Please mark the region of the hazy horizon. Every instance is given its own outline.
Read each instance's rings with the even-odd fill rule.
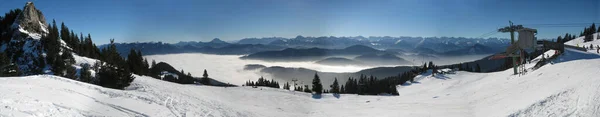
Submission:
[[[182,41],[209,41],[215,38],[230,41],[244,38],[277,37],[292,38],[298,35],[317,37],[322,36],[378,36],[455,37],[479,37],[507,25],[509,20],[527,27],[537,28],[539,32],[537,36],[541,39],[554,38],[565,33],[576,34],[589,23],[600,22],[599,7],[600,2],[592,0],[560,1],[504,1],[498,0],[480,1],[472,0],[457,2],[439,0],[411,1],[361,1],[357,0],[343,1],[334,0],[330,1],[309,0],[305,1],[271,1],[267,0],[249,1],[236,0],[214,1],[205,1],[187,0],[175,2],[163,0],[151,1],[136,0],[132,1],[111,0],[101,1],[86,1],[67,0],[63,1],[34,1],[37,8],[43,11],[49,22],[55,19],[57,23],[64,22],[72,30],[86,34],[90,32],[93,40],[99,44],[107,44],[110,38],[115,38],[116,42],[140,42],[161,41],[171,43]],[[16,0],[9,0],[0,5],[0,10],[6,11],[17,8],[22,8],[26,1]],[[548,27],[540,24],[573,24],[571,23],[583,24],[566,27]],[[487,37],[508,38],[508,34],[498,33]]]

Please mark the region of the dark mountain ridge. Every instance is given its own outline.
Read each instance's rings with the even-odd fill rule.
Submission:
[[[367,46],[361,45],[355,45],[342,49],[327,49],[317,48],[301,49],[289,48],[279,51],[268,51],[260,52],[248,55],[241,57],[243,59],[252,59],[270,61],[314,61],[323,59],[332,56],[358,55],[369,54],[383,54],[387,52],[374,49]]]
[[[148,54],[160,54],[183,53],[197,52],[198,53],[223,54],[250,54],[258,52],[280,50],[287,48],[306,49],[314,48],[327,49],[342,49],[356,45],[363,45],[371,48],[375,48],[383,50],[403,50],[409,53],[443,54],[449,54],[462,55],[466,52],[455,52],[458,51],[464,51],[464,49],[478,44],[494,49],[492,50],[502,49],[507,46],[510,41],[506,39],[490,38],[486,39],[480,38],[450,37],[391,37],[387,36],[379,37],[374,36],[368,37],[357,36],[355,37],[335,37],[333,36],[311,37],[298,36],[294,38],[271,37],[261,38],[246,38],[235,42],[229,43],[216,38],[209,42],[190,41],[186,42],[181,42],[173,44],[163,43],[177,48],[173,48],[168,46],[160,46],[146,49],[139,46],[152,42],[143,43],[132,43],[135,45],[124,46],[120,46],[117,48],[127,48],[119,50],[127,50],[130,48],[139,49]],[[229,45],[254,45],[258,47],[251,47],[231,49],[222,53],[214,50],[205,50],[199,49],[204,47],[219,48],[223,48]],[[245,50],[247,51],[235,52],[227,52],[230,51],[238,51],[241,50]],[[160,47],[164,50],[159,50]],[[255,48],[253,49],[246,49],[248,48]]]

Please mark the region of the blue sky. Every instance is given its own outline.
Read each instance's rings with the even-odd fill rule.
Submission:
[[[69,27],[77,32],[90,33],[95,42],[102,44],[108,43],[109,38],[115,38],[117,42],[154,41],[172,42],[185,41],[208,41],[214,38],[219,38],[225,40],[236,40],[249,37],[294,37],[298,35],[309,36],[420,36],[430,37],[434,36],[477,37],[501,27],[508,25],[508,19],[518,24],[550,24],[573,23],[600,23],[600,0],[177,0],[62,0],[58,1],[42,0],[34,0],[36,7],[42,11],[48,20],[54,19],[58,22],[65,22]],[[554,38],[567,32],[579,34],[584,26],[579,27],[533,27],[539,30],[538,38]],[[2,0],[0,11],[7,11],[11,9],[24,7],[26,0]],[[489,37],[508,37],[508,34],[499,33]]]

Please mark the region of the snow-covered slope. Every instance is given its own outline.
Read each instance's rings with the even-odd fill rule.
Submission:
[[[408,96],[418,99],[425,99],[417,102],[435,102],[438,100],[456,100],[451,103],[457,105],[464,105],[463,109],[475,116],[507,116],[505,115],[517,116],[600,116],[600,83],[600,79],[597,78],[600,73],[600,56],[593,54],[570,49],[566,49],[565,53],[552,62],[555,64],[549,64],[534,71],[530,71],[524,75],[510,75],[513,73],[512,69],[500,72],[492,73],[472,73],[459,71],[455,74],[440,75],[433,77],[429,75],[421,75],[415,78],[421,83],[412,84],[408,86],[403,86],[398,89],[400,96]],[[552,54],[553,50],[546,53]],[[427,100],[432,98],[436,100]]]
[[[594,48],[598,45],[600,45],[600,40],[598,38],[599,33],[594,33],[593,36],[594,41],[593,39],[593,41],[585,42],[584,41],[585,36],[579,37],[574,39],[567,42],[565,42],[565,44],[575,46],[582,47],[586,46],[585,47],[589,48],[590,44],[593,44]]]
[[[346,94],[336,97],[328,93],[319,98],[313,98],[310,94],[269,88],[231,87],[226,88],[194,85],[182,85],[158,80],[143,76],[138,76],[130,87],[125,90],[117,90],[104,88],[60,77],[43,75],[39,76],[16,77],[0,78],[0,116],[181,116],[253,116],[260,117],[283,116],[416,116],[457,116],[461,117],[470,116],[600,116],[600,81],[597,77],[600,72],[600,55],[568,49],[565,53],[556,59],[553,63],[522,75],[512,75],[512,69],[494,73],[481,73],[459,72],[455,74],[439,75],[435,77],[425,74],[417,77],[418,83],[397,87],[401,96],[361,96]]]

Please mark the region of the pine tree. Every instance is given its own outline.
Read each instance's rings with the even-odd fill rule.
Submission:
[[[480,65],[478,63],[476,64],[476,68],[475,72],[482,72],[481,69]]]
[[[77,73],[76,69],[74,67],[70,66],[68,68],[67,66],[66,72],[66,76],[65,77],[72,79],[77,79],[76,73]]]
[[[429,62],[429,67],[427,68],[432,69],[432,76],[436,76],[435,75],[437,72],[436,66],[434,65],[432,61]]]
[[[374,76],[370,75],[370,76],[367,81],[366,88],[367,94],[376,94],[376,88],[374,87],[377,80]]]
[[[308,85],[304,85],[303,91],[307,93],[311,93],[311,91]]]
[[[340,93],[340,89],[337,78],[335,78],[333,83],[331,87],[331,93],[338,94]]]
[[[289,82],[286,82],[283,87],[283,89],[290,90],[290,87]]]
[[[143,69],[145,74],[143,75],[150,75],[150,66],[147,60],[148,59],[142,59],[144,60],[143,63]],[[140,53],[139,57],[140,55],[140,58],[144,58],[143,57]],[[187,76],[191,76],[191,74],[189,75]],[[187,73],[189,74],[189,72]]]
[[[62,59],[60,55],[59,54],[61,47],[59,40],[59,34],[57,26],[55,21],[53,19],[52,25],[48,26],[49,31],[50,32],[46,35],[42,37],[42,46],[43,44],[45,51],[46,49],[46,54],[48,63],[51,65],[52,71],[55,75],[64,76],[64,71],[66,68],[66,64],[60,59]]]
[[[349,94],[355,93],[353,89],[354,89],[353,84],[353,79],[350,77],[349,77],[345,84],[346,88],[345,86],[344,92],[346,93],[350,93]]]
[[[429,64],[428,68],[431,69],[435,66],[431,60],[429,63]]]
[[[60,66],[65,69],[65,74],[63,76],[68,78],[75,79],[76,79],[76,75],[75,77],[76,72],[75,67],[74,69],[71,65],[75,63],[75,61],[73,57],[71,52],[68,50],[63,50],[63,52],[61,56],[61,60],[63,60],[59,62],[63,62],[59,64],[64,66]]]
[[[346,92],[344,85],[341,85],[340,91],[340,95],[341,94],[347,93]]]
[[[312,91],[316,93],[317,94],[321,94],[323,90],[323,89],[319,76],[318,77],[317,73],[315,73],[312,83]]]
[[[18,66],[14,64],[12,64],[9,57],[4,53],[0,52],[0,77],[16,76],[20,74],[17,72],[16,71],[18,70]]]
[[[101,62],[97,62],[99,68],[96,75],[98,78],[98,85],[105,87],[118,89],[122,89],[130,85],[130,84],[135,78],[129,70],[127,66],[127,62],[122,58],[118,52],[114,43],[114,39],[111,39],[108,47],[103,49],[102,53],[102,60],[107,63]],[[89,36],[88,34],[88,38],[92,38]],[[96,52],[90,53],[92,54]]]
[[[89,83],[93,83],[91,82],[92,80],[92,78],[90,70],[91,70],[90,68],[91,66],[89,64],[85,63],[86,64],[81,64],[82,67],[80,71],[80,81]]]
[[[209,77],[208,76],[210,75],[207,74],[207,70],[205,69],[200,82],[203,84],[207,85],[211,82],[209,82]],[[262,78],[262,76],[260,80],[259,78],[259,82]]]
[[[130,83],[136,78],[134,77],[133,77],[131,72],[127,71],[129,69],[127,69],[123,67],[117,67],[111,64],[104,64],[99,70],[97,74],[98,77],[99,75],[99,80],[98,85],[105,87],[118,89],[122,89],[130,85]]]
[[[564,39],[563,39],[562,43],[564,43],[570,41],[572,39],[570,34],[568,33],[566,33],[564,37],[566,38]]]
[[[147,74],[148,68],[146,65],[147,65],[147,61],[145,64],[144,61],[143,56],[140,51],[136,51],[135,49],[130,49],[130,51],[127,57],[127,59],[126,61],[130,71],[132,71],[134,74],[145,75]],[[184,73],[186,72],[182,72],[180,73]]]
[[[154,68],[152,67],[156,66],[156,62],[157,61],[153,60],[152,61],[151,67]]]
[[[357,88],[358,86],[357,94],[362,95],[364,95],[366,92],[367,86],[366,88],[367,83],[367,79],[366,76],[365,76],[361,74],[360,78],[358,80]]]
[[[596,27],[594,22],[590,27],[589,29],[590,29],[588,36],[589,35],[590,35],[596,32],[597,32]]]

